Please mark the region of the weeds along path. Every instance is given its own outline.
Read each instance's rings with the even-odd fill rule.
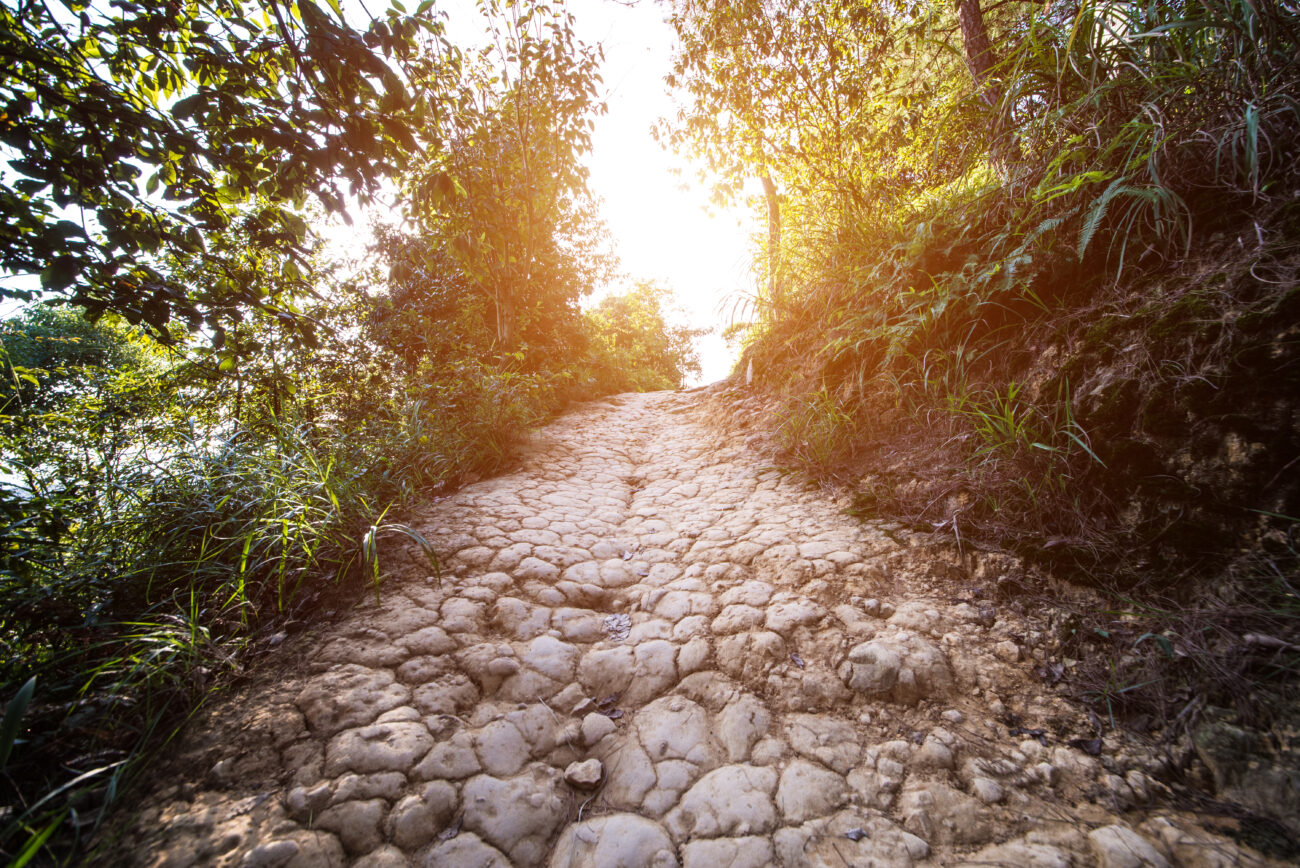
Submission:
[[[444,557],[440,579],[410,551],[392,557],[381,600],[360,605],[345,621],[290,641],[280,672],[213,706],[190,728],[116,851],[144,865],[315,866],[768,866],[904,866],[919,864],[1101,866],[1253,864],[1254,857],[1161,803],[1160,762],[1109,735],[1099,743],[1085,713],[1055,697],[1034,675],[1035,619],[976,593],[998,567],[991,559],[962,574],[951,555],[921,545],[895,529],[851,519],[831,496],[759,464],[741,443],[721,441],[702,424],[698,393],[622,396],[571,412],[534,436],[516,473],[477,483],[429,506],[416,522]]]

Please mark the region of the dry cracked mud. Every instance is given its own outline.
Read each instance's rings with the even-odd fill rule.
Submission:
[[[441,577],[411,551],[392,557],[381,600],[360,603],[345,619],[285,643],[295,663],[212,706],[193,723],[115,850],[115,859],[150,866],[466,866],[549,866],[553,868],[982,865],[1031,866],[1218,866],[1271,863],[1162,803],[1161,760],[1112,732],[1098,757],[1088,714],[1049,692],[1032,673],[1044,641],[1034,617],[980,595],[1007,563],[988,557],[963,573],[952,555],[887,524],[850,518],[836,497],[762,464],[742,442],[712,432],[698,393],[655,393],[586,404],[533,435],[514,473],[474,484],[428,505],[414,521],[443,556]]]

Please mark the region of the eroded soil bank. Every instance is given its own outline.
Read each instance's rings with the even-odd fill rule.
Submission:
[[[390,557],[381,602],[363,602],[343,621],[294,638],[250,685],[207,709],[172,753],[111,859],[153,866],[664,866],[1155,865],[1213,866],[1269,863],[1169,806],[1161,780],[1168,771],[1153,751],[1108,730],[1046,688],[1032,672],[1043,655],[1040,613],[1020,611],[984,592],[1010,564],[986,557],[959,569],[955,553],[925,545],[895,526],[852,519],[835,497],[766,466],[738,441],[721,440],[705,426],[697,394],[655,393],[585,405],[534,435],[515,473],[474,484],[429,506],[414,521],[444,557],[441,578],[412,550]]]

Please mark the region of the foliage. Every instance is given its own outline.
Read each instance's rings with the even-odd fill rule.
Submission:
[[[582,349],[578,329],[578,300],[611,277],[614,263],[585,185],[586,170],[578,156],[589,148],[593,118],[605,109],[596,99],[600,52],[575,39],[572,15],[543,3],[528,5],[486,3],[492,39],[489,46],[467,57],[451,109],[438,117],[438,135],[449,147],[416,163],[403,177],[405,213],[414,230],[405,235],[392,231],[382,234],[380,247],[395,286],[394,303],[418,330],[423,304],[438,304],[440,298],[476,296],[477,327],[499,359],[511,355],[524,372],[557,367],[560,360]]]
[[[645,391],[682,388],[689,373],[699,375],[701,368],[693,342],[708,331],[669,323],[667,306],[671,293],[652,282],[641,281],[624,294],[607,296],[585,314],[586,325],[593,335],[592,366],[599,378],[599,391]]]
[[[408,87],[410,63],[419,45],[441,44],[442,25],[426,14],[428,3],[413,17],[393,9],[360,32],[347,23],[337,2],[326,9],[311,1],[195,0],[159,5],[78,0],[58,6],[27,0],[0,8],[0,51],[7,58],[0,83],[0,152],[10,165],[0,192],[0,266],[11,275],[39,275],[43,296],[63,298],[96,315],[112,311],[166,339],[174,315],[195,329],[221,330],[249,306],[276,309],[281,302],[222,266],[226,262],[207,247],[207,235],[239,224],[254,247],[283,259],[289,272],[305,264],[308,229],[301,208],[309,196],[331,211],[343,210],[345,192],[366,201],[411,154],[438,144],[425,132],[442,94]],[[186,283],[161,265],[167,255],[202,259],[220,278],[205,286]],[[2,297],[32,298],[21,282],[5,282]]]
[[[981,516],[1000,545],[1034,527],[1033,545],[1090,559],[1101,536],[1119,529],[1114,510],[1127,500],[1116,441],[1089,437],[1070,378],[1034,370],[1036,354],[1079,346],[1072,334],[1128,290],[1140,299],[1152,280],[1218,231],[1246,229],[1263,251],[1285,234],[1292,193],[1299,185],[1300,20],[1293,5],[1225,0],[1203,3],[985,4],[992,65],[975,73],[966,27],[951,4],[755,0],[738,6],[704,0],[678,0],[672,17],[682,41],[674,76],[684,105],[662,131],[675,145],[702,151],[723,175],[719,193],[735,196],[743,179],[771,176],[781,189],[782,219],[779,256],[762,257],[776,274],[752,300],[753,317],[743,360],[786,409],[774,423],[786,434],[815,418],[840,431],[811,439],[836,446],[805,459],[817,472],[869,460],[878,481],[928,473],[902,454],[944,454],[952,460],[915,505],[928,522],[955,527],[952,510]],[[1259,282],[1246,301],[1286,289]],[[1260,214],[1277,212],[1272,237]]]

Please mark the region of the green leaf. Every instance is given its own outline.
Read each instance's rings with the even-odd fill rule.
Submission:
[[[64,289],[75,281],[81,267],[80,261],[74,257],[62,256],[54,259],[46,268],[41,271],[40,278],[41,284],[44,289],[52,291],[58,291]]]
[[[8,705],[3,719],[0,723],[0,771],[5,767],[20,730],[22,718],[33,696],[37,678],[33,676],[23,685],[11,700]]]

